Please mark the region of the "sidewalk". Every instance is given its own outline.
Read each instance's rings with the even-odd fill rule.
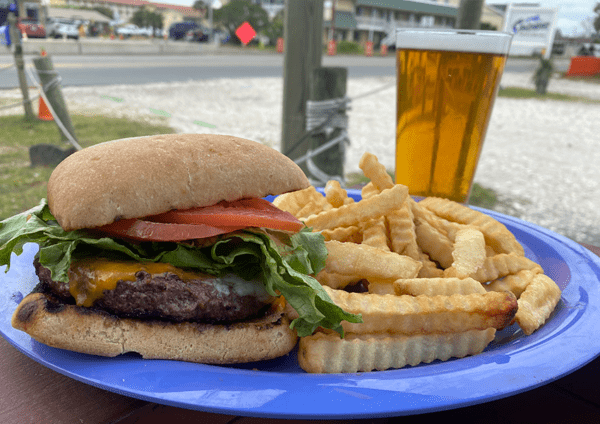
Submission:
[[[497,192],[501,200],[498,211],[512,215],[562,234],[576,241],[600,246],[600,168],[600,146],[598,142],[600,131],[600,104],[580,102],[497,98],[476,177],[478,183]],[[129,86],[75,87],[62,88],[71,112],[91,114],[106,114],[146,120],[166,120],[178,132],[220,133],[236,135],[262,142],[275,148],[280,149],[283,83],[281,78],[212,80]],[[357,161],[365,151],[373,152],[388,169],[394,169],[395,111],[395,77],[348,79],[348,94],[354,101],[349,112],[349,131],[351,143],[348,149],[345,172],[360,172]],[[550,82],[549,91],[600,99],[600,86],[592,83],[554,80]],[[534,88],[528,74],[506,73],[501,85]],[[357,98],[362,94],[382,87],[387,88],[373,95]]]

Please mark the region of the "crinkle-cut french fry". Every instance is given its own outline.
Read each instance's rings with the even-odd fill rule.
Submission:
[[[317,230],[333,228],[343,226],[348,226],[355,225],[362,221],[379,217],[388,213],[393,210],[407,198],[408,194],[407,186],[397,185],[392,188],[383,191],[377,195],[367,199],[322,212],[308,217],[304,221],[307,226]]]
[[[381,281],[373,280],[369,281],[368,288],[368,292],[372,294],[384,295],[388,294],[395,295],[394,283],[389,281]]]
[[[362,239],[362,235],[358,226],[354,225],[355,226],[333,228],[333,229],[322,230],[321,233],[324,237],[325,241],[331,241],[333,240],[343,242],[354,242],[359,243]]]
[[[468,276],[482,283],[490,282],[498,279],[518,272],[524,270],[534,270],[537,272],[543,272],[540,265],[525,257],[514,253],[506,254],[502,253],[491,257],[486,257],[483,266],[481,267],[474,273]]]
[[[521,256],[524,256],[524,250],[516,238],[502,223],[487,215],[455,202],[445,199],[433,197],[429,197],[419,202],[421,205],[434,212],[439,216],[450,221],[457,222],[478,227],[485,237],[486,243],[493,247],[496,252],[503,253],[514,253]]]
[[[561,296],[561,290],[553,280],[544,274],[540,273],[535,275],[532,281],[521,295],[518,301],[518,309],[515,320],[526,335],[530,335],[541,326],[545,323],[555,308]]]
[[[307,217],[324,211],[331,210],[333,207],[326,201],[324,197],[318,200],[313,200],[308,203],[301,209],[297,212],[296,216],[298,219],[307,218]]]
[[[386,251],[390,251],[389,242],[388,231],[386,226],[385,217],[381,216],[381,217],[359,223],[359,227],[362,234],[362,244],[372,246]]]
[[[428,254],[421,251],[419,253],[419,260],[423,265],[417,276],[419,278],[434,278],[443,277],[443,270],[438,267],[436,263],[429,258]]]
[[[450,277],[465,278],[474,273],[483,266],[486,257],[485,240],[483,234],[477,229],[472,227],[468,227],[457,231],[452,252],[453,261],[452,266],[444,271],[444,276]]]
[[[315,277],[321,285],[336,289],[342,289],[359,281],[361,278],[351,275],[347,275],[329,272],[325,270],[321,270]]]
[[[283,194],[278,196],[274,199],[273,204],[280,209],[289,212],[294,216],[299,217],[299,212],[309,204],[311,203],[320,204],[326,203],[324,196],[317,191],[313,185],[307,188],[293,192]]]
[[[392,249],[396,253],[406,255],[414,259],[419,259],[420,250],[417,243],[417,239],[412,211],[409,202],[410,197],[398,209],[387,214],[386,219],[388,224]]]
[[[409,202],[414,219],[427,222],[430,225],[446,236],[452,241],[454,241],[456,232],[465,227],[463,224],[452,222],[438,216],[432,211],[421,205],[421,202],[417,202],[410,197]]]
[[[432,226],[427,222],[418,218],[415,221],[415,230],[417,237],[417,244],[422,251],[428,254],[431,259],[439,263],[441,267],[445,269],[451,266],[454,260],[451,253],[453,248],[453,242],[442,232]]]
[[[367,199],[380,193],[380,189],[379,191],[376,186],[371,182],[368,182],[361,190],[361,196],[363,200]]]
[[[345,204],[352,203],[354,202],[354,199],[348,197],[346,190],[342,188],[340,182],[336,180],[331,180],[326,183],[324,188],[325,196],[326,200],[335,208],[339,207]]]
[[[485,329],[491,327],[501,330],[512,321],[517,310],[517,298],[510,292],[489,292],[482,294],[439,296],[404,296],[354,293],[331,289],[324,287],[333,302],[347,312],[361,314],[364,322],[359,324],[341,322],[345,332],[358,334],[384,332],[408,334],[443,333],[466,331],[472,329]]]
[[[346,243],[334,241],[329,241],[325,244],[328,250],[328,255],[324,269],[328,272],[337,273],[347,275],[353,275],[366,280],[374,279],[380,281],[394,281],[399,278],[415,278],[422,265],[420,262],[408,257],[391,252],[384,251],[374,247],[362,244]]]
[[[380,191],[394,187],[394,182],[383,165],[378,160],[374,154],[367,152],[365,152],[359,161],[359,167],[363,172],[366,177],[370,179],[374,186]]]
[[[489,256],[494,256],[499,253],[497,252],[490,246],[486,244],[486,256],[491,257]]]
[[[486,290],[481,283],[471,278],[417,278],[413,279],[401,279],[397,280],[393,283],[394,289],[394,294],[399,295],[406,295],[417,296],[421,295],[432,296],[450,296],[454,294],[459,294],[466,295],[475,293],[484,294]]]
[[[347,334],[343,340],[337,334],[327,333],[318,333],[300,339],[298,356],[299,364],[304,371],[311,373],[352,373],[395,368],[401,368],[407,365],[416,365],[420,363],[429,363],[435,360],[445,361],[453,357],[460,358],[470,355],[481,353],[495,337],[495,329],[489,328],[484,330],[473,330],[456,333],[415,335],[410,336],[395,334],[365,334],[361,335]]]
[[[522,270],[514,274],[508,275],[500,279],[495,280],[488,284],[484,285],[485,289],[488,291],[511,291],[518,299],[537,274],[541,272],[540,268],[531,270]]]

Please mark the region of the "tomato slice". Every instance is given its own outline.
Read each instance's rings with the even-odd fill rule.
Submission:
[[[175,210],[141,219],[123,219],[96,229],[100,231],[116,237],[125,238],[142,241],[180,241],[207,238],[250,227],[268,228],[281,231],[298,232],[303,228],[304,224],[288,212],[282,211],[266,200],[257,198],[228,202],[224,201],[212,206],[195,208],[184,210]]]
[[[156,222],[187,224],[204,224],[217,227],[242,225],[248,227],[258,227],[284,231],[296,232],[303,228],[304,224],[290,213],[279,209],[270,202],[259,198],[251,198],[229,202],[223,201],[211,206],[181,210],[174,210],[148,218]]]
[[[172,241],[174,242],[188,240],[206,238],[228,233],[245,228],[245,226],[226,226],[218,227],[202,224],[186,224],[160,223],[137,219],[123,219],[116,222],[97,228],[98,230],[113,236],[142,241]]]

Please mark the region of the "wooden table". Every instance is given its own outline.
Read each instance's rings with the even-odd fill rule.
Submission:
[[[19,423],[90,423],[139,424],[170,423],[176,424],[199,423],[231,423],[242,424],[261,423],[297,422],[318,423],[322,421],[280,420],[230,416],[194,411],[161,405],[120,395],[79,382],[49,369],[23,355],[2,338],[0,338],[0,423],[6,424]],[[462,422],[509,423],[574,423],[580,424],[600,422],[600,357],[582,368],[558,380],[532,390],[510,397],[469,407],[434,413],[401,418],[402,423],[419,422],[451,422],[452,418]],[[359,423],[385,423],[395,421],[394,417],[378,419],[347,421]],[[600,247],[584,246],[600,256]]]

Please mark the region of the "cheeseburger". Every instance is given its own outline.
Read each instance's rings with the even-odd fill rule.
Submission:
[[[11,251],[20,254],[25,243],[34,242],[40,246],[33,263],[40,282],[20,303],[12,317],[12,325],[38,341],[54,347],[103,356],[112,356],[135,351],[144,357],[218,364],[248,362],[274,358],[290,352],[299,336],[311,335],[318,326],[342,332],[341,320],[356,322],[359,318],[338,308],[313,277],[324,265],[327,253],[321,234],[312,232],[290,214],[279,210],[263,198],[309,187],[308,179],[292,160],[265,145],[231,136],[190,134],[149,136],[103,143],[74,153],[58,165],[48,181],[47,198],[35,208],[0,222],[0,265],[10,266]]]

